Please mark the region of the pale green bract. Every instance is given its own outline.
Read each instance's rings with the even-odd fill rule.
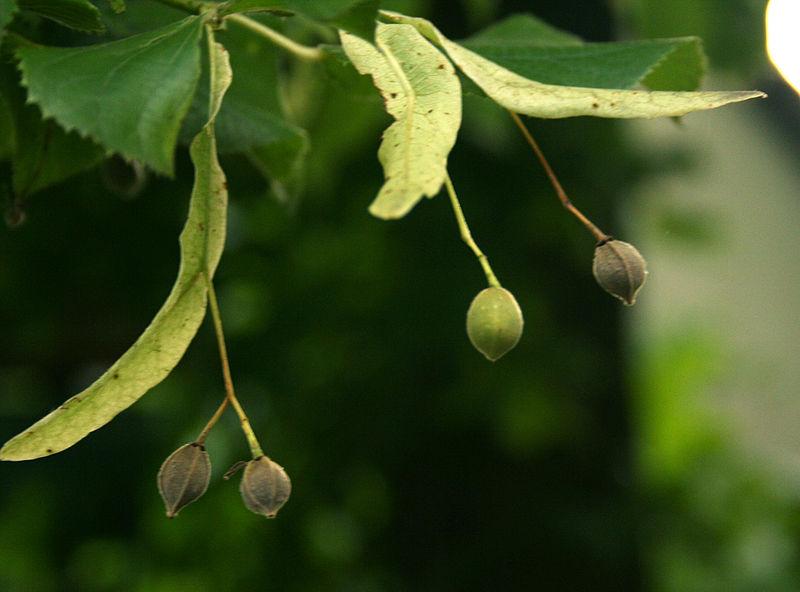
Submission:
[[[396,22],[413,25],[430,40],[444,49],[455,64],[491,98],[500,105],[514,112],[541,118],[560,118],[586,115],[611,118],[648,118],[684,115],[691,112],[715,108],[727,104],[767,96],[759,91],[718,91],[680,92],[589,88],[544,84],[516,74],[444,37],[433,24],[427,20],[382,10],[384,16]]]
[[[455,142],[461,119],[461,87],[451,63],[412,26],[378,24],[375,36],[377,47],[355,36],[340,32],[344,51],[360,73],[371,75],[385,102],[386,109],[396,120],[385,132],[377,155],[384,169],[385,182],[368,210],[378,218],[391,219],[403,217],[423,196],[432,197],[439,193],[446,176],[447,157]]]
[[[100,378],[85,390],[69,399],[57,409],[8,442],[0,451],[0,460],[20,461],[42,457],[64,450],[107,423],[166,377],[178,363],[197,331],[205,315],[207,300],[207,283],[213,275],[223,251],[226,226],[227,196],[225,177],[217,158],[214,130],[214,120],[232,78],[227,52],[220,44],[211,44],[211,96],[208,123],[195,137],[190,148],[190,154],[195,167],[195,178],[187,221],[180,237],[181,257],[178,277],[168,298],[149,326],[129,350],[122,355]]]

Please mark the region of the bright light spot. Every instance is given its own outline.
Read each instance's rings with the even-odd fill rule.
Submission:
[[[800,94],[800,0],[770,0],[766,10],[767,49],[769,56],[776,68],[786,80]]]

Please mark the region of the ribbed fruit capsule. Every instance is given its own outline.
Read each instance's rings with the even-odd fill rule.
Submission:
[[[193,442],[180,447],[166,459],[159,470],[157,479],[159,491],[166,507],[166,515],[170,518],[175,517],[182,508],[200,498],[206,491],[210,480],[211,470],[211,465],[209,457],[204,447],[200,444]]]
[[[638,293],[645,281],[647,276],[646,262],[637,249],[629,243],[613,239],[599,242],[595,250],[593,265],[593,273],[599,285],[609,293],[623,301],[626,305],[630,306],[634,304]]]
[[[282,467],[266,456],[262,456],[248,462],[245,467],[240,487],[240,491],[244,502],[247,508],[256,513],[261,514],[268,518],[274,518],[282,506],[286,503],[291,493],[291,481]]]
[[[519,341],[522,334],[524,322],[520,307],[511,292],[501,287],[490,287],[481,291],[473,300],[467,313],[467,334],[474,347],[491,361],[495,361],[514,348]]]

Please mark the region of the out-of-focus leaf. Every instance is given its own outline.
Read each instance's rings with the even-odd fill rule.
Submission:
[[[254,75],[236,77],[227,93],[215,125],[219,153],[241,153],[246,155],[271,182],[288,182],[301,167],[308,145],[307,135],[305,131],[285,119],[279,97],[278,50],[274,46],[255,37],[247,30],[232,26],[229,30],[219,32],[218,37],[229,52],[232,68],[238,72],[250,72]],[[185,122],[181,135],[187,141],[203,124],[208,103],[207,76],[204,72]]]
[[[290,14],[297,13],[317,21],[325,23],[367,39],[371,39],[374,31],[376,16],[380,0],[232,0],[227,2],[222,10],[223,15],[242,12],[271,12],[281,14]]]
[[[585,115],[612,118],[647,118],[684,115],[690,112],[714,108],[727,104],[765,96],[761,91],[735,91],[677,92],[609,89],[545,84],[519,75],[446,38],[428,20],[385,12],[386,17],[398,22],[412,24],[435,43],[443,48],[456,65],[482,89],[487,95],[503,107],[515,112],[542,118],[559,118]]]
[[[62,181],[75,174],[99,163],[103,157],[103,149],[74,132],[67,133],[53,121],[44,121],[38,108],[33,105],[25,105],[24,91],[17,85],[18,77],[8,68],[2,68],[0,84],[0,158],[12,157],[13,183],[14,193],[19,199]]]
[[[357,37],[341,32],[342,47],[360,73],[371,75],[385,102],[387,112],[397,120],[384,132],[378,155],[384,169],[385,182],[369,209],[372,214],[380,218],[389,219],[403,217],[423,196],[432,197],[439,192],[447,174],[446,168],[448,155],[454,144],[461,120],[461,91],[458,79],[450,62],[411,26],[379,24],[376,30],[376,47]]]
[[[0,0],[0,40],[1,42],[5,32],[5,29],[10,23],[18,9],[14,0]]]
[[[170,175],[173,171],[174,150],[181,122],[191,102],[200,72],[200,52],[198,44],[203,26],[203,17],[191,16],[181,21],[150,32],[110,43],[76,48],[60,48],[33,46],[21,47],[18,52],[24,85],[28,88],[29,100],[38,104],[46,117],[53,117],[68,130],[75,130],[129,159],[138,159],[159,172]]]
[[[584,43],[577,37],[554,28],[530,15],[515,15],[461,42],[461,45],[519,75],[542,83],[558,85],[601,88],[629,88],[643,83],[653,89],[692,90],[698,88],[705,69],[705,58],[700,40],[694,37],[609,43]]]
[[[99,33],[104,31],[105,27],[98,9],[88,0],[16,0],[20,8],[35,13],[70,28],[86,32]]]
[[[214,131],[214,120],[232,75],[226,52],[220,44],[214,44],[212,98],[208,124],[200,131],[191,145],[190,152],[195,169],[195,179],[187,222],[180,237],[181,259],[179,274],[171,293],[154,319],[132,347],[126,352],[95,382],[82,392],[69,399],[57,409],[6,443],[0,451],[0,460],[28,460],[56,453],[74,444],[93,431],[103,426],[165,378],[177,364],[195,335],[205,315],[207,300],[207,278],[211,278],[218,264],[225,242],[227,204],[226,180],[217,158]]]

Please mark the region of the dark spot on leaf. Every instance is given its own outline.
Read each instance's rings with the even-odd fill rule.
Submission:
[[[114,373],[112,377],[114,380],[115,378],[115,380],[119,378],[119,373]]]
[[[600,105],[596,102],[592,103],[592,109],[597,109],[599,106]]]
[[[433,112],[433,109],[429,109],[427,113],[429,114]]]
[[[49,454],[53,452],[53,449],[51,448],[47,448],[45,452]]]
[[[227,181],[225,180],[223,180],[222,183],[223,188],[226,190],[228,189]]]
[[[437,69],[441,70],[445,68],[444,64],[442,64],[440,63],[437,68]]]
[[[202,223],[198,223],[198,228],[199,226],[200,231],[204,231],[205,229],[205,227],[203,223],[201,222]]]
[[[389,94],[391,98],[395,98],[397,97],[397,93],[393,92]]]

